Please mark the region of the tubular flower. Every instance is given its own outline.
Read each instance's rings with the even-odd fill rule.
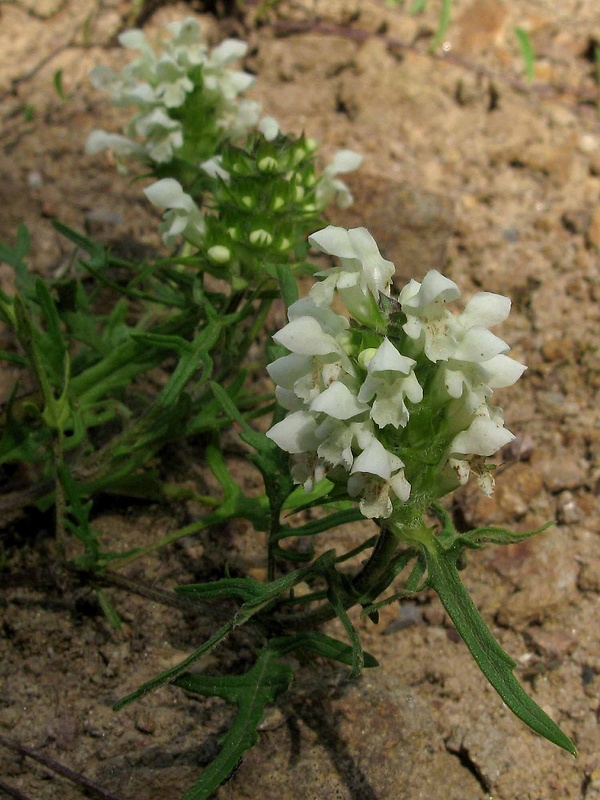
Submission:
[[[385,518],[412,504],[420,510],[473,475],[483,492],[491,495],[494,480],[485,460],[511,441],[514,435],[505,428],[501,409],[488,404],[494,389],[512,385],[526,368],[506,355],[509,346],[487,328],[507,319],[511,301],[499,295],[483,292],[475,295],[457,315],[446,306],[461,296],[457,285],[433,269],[420,282],[410,281],[395,298],[389,296],[394,266],[381,256],[374,240],[364,228],[347,230],[331,226],[308,237],[313,246],[339,259],[339,265],[316,274],[323,279],[312,287],[309,296],[294,303],[288,311],[289,323],[273,337],[291,352],[268,366],[279,401],[289,413],[266,434],[293,457],[292,476],[308,490],[323,477],[345,486],[348,497],[358,500],[363,516]],[[347,309],[348,317],[333,312],[331,305],[337,295]]]
[[[160,208],[167,209],[163,217],[163,221],[159,227],[163,240],[167,246],[174,246],[178,240],[180,234],[197,246],[201,246],[204,232],[204,220],[200,211],[193,199],[184,191],[179,182],[171,178],[164,178],[151,185],[143,191],[152,204]]]

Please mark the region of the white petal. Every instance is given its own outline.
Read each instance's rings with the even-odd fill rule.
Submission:
[[[152,204],[160,208],[190,210],[190,205],[194,206],[192,198],[185,193],[180,183],[176,180],[172,178],[164,178],[147,187],[143,191]]]
[[[311,411],[325,413],[334,418],[340,420],[350,419],[369,409],[367,405],[359,402],[357,397],[340,381],[336,381],[314,399],[310,406]]]
[[[348,229],[331,225],[308,236],[308,240],[311,245],[317,249],[328,254],[351,259],[356,257],[354,248],[350,240]]]
[[[282,449],[287,452],[294,453],[310,452],[316,450],[317,444],[314,434],[317,425],[313,415],[305,411],[297,411],[287,415],[285,419],[273,426],[266,435]]]
[[[248,49],[248,44],[239,39],[226,39],[211,51],[211,62],[217,65],[225,65],[233,61],[244,57]]]
[[[509,346],[502,340],[484,327],[476,326],[469,329],[462,338],[453,353],[451,358],[461,361],[465,361],[478,363],[485,362],[496,356],[509,350]]]
[[[413,359],[401,355],[395,346],[386,337],[383,342],[377,350],[369,362],[367,369],[369,374],[385,371],[396,371],[405,375],[409,374],[412,368],[416,363]]]
[[[288,310],[288,319],[291,321],[300,317],[311,317],[317,320],[320,324],[334,335],[341,333],[349,328],[349,323],[347,319],[328,308],[324,308],[313,301],[312,297],[304,297],[293,303]]]
[[[304,405],[302,399],[298,397],[296,393],[278,386],[275,391],[275,395],[278,403],[285,409],[288,411],[298,411],[303,409]]]
[[[132,29],[123,32],[117,37],[120,45],[125,48],[138,50],[143,52],[147,52],[151,50],[150,46],[145,35],[142,30],[136,29]]]
[[[118,154],[127,155],[140,150],[138,145],[126,137],[121,135],[107,132],[102,130],[97,129],[91,131],[86,141],[85,150],[87,154],[93,155],[106,149],[114,150]]]
[[[267,141],[272,141],[279,135],[279,125],[276,119],[271,116],[263,117],[258,124],[258,129]]]
[[[519,362],[503,354],[496,356],[488,361],[483,365],[490,374],[488,381],[488,385],[492,388],[504,388],[513,385],[521,376],[527,367]]]
[[[274,340],[292,352],[304,355],[324,355],[340,351],[339,346],[333,337],[323,331],[318,321],[311,317],[305,316],[294,319],[273,336]]]
[[[297,380],[311,372],[311,360],[309,356],[292,353],[278,359],[267,366],[267,370],[271,378],[277,385],[292,391]]]
[[[404,466],[402,461],[396,456],[388,452],[377,439],[372,438],[368,446],[360,455],[355,458],[352,469],[351,474],[362,472],[378,476],[385,480],[389,479],[393,471],[397,470]]]
[[[448,462],[450,466],[455,472],[460,485],[465,485],[468,480],[470,472],[470,464],[468,460],[450,458]]]
[[[450,446],[451,453],[491,456],[515,438],[512,433],[488,417],[479,416],[474,419],[469,428],[456,436]]]
[[[409,309],[416,308],[421,309],[430,304],[436,302],[445,302],[456,299],[461,295],[460,291],[455,283],[441,274],[436,270],[431,270],[425,276],[416,294],[410,298],[402,299],[402,306],[406,305]]]
[[[358,153],[349,149],[342,149],[334,154],[332,161],[325,169],[330,171],[331,175],[346,173],[357,169],[363,161],[363,157]]]
[[[230,178],[230,174],[222,166],[222,156],[215,156],[203,162],[198,166],[211,177],[218,177],[227,182]]]
[[[460,321],[464,324],[470,326],[479,326],[490,327],[505,321],[509,316],[511,305],[511,300],[501,295],[487,292],[480,292],[472,297],[467,303],[463,312],[460,316]]]
[[[392,489],[398,498],[404,502],[405,502],[409,499],[411,491],[411,485],[405,477],[403,468],[389,479],[389,483]]]

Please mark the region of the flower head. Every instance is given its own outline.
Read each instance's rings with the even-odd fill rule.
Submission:
[[[288,311],[289,323],[273,337],[291,352],[270,365],[269,372],[277,386],[277,397],[289,414],[266,434],[293,455],[293,478],[308,488],[323,477],[345,483],[348,496],[358,500],[361,512],[368,517],[388,518],[401,506],[412,503],[422,509],[473,474],[484,493],[491,494],[494,479],[484,460],[514,438],[504,426],[501,410],[489,404],[494,389],[514,384],[525,368],[507,356],[508,345],[487,328],[505,320],[511,307],[508,298],[484,292],[475,295],[457,315],[446,306],[461,295],[456,284],[436,271],[428,272],[421,283],[412,280],[400,293],[398,300],[388,298],[394,266],[380,256],[376,243],[364,228],[348,230],[331,226],[308,237],[312,245],[338,258],[341,264],[316,275],[324,279],[312,287],[308,297],[294,303]],[[336,295],[344,302],[351,319],[334,312],[330,307]]]

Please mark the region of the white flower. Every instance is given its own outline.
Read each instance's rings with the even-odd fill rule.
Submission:
[[[334,176],[356,170],[363,161],[362,156],[354,151],[347,149],[339,151],[335,154],[331,163],[326,166],[316,188],[316,200],[319,207],[324,208],[335,198],[339,208],[344,209],[353,204],[353,197],[347,185]]]
[[[207,51],[205,46],[200,43],[200,24],[194,17],[189,17],[180,22],[171,22],[166,26],[173,38],[168,47],[169,51],[177,62],[186,68],[197,66],[203,62],[206,56]]]
[[[493,493],[495,483],[492,470],[487,467],[484,458],[477,456],[472,456],[467,459],[460,459],[450,458],[448,462],[450,467],[455,471],[460,485],[465,485],[471,473],[475,476],[478,485],[483,494],[490,497]]]
[[[354,449],[361,451],[365,449],[373,438],[372,425],[369,420],[359,421],[341,421],[328,416],[318,427],[315,432],[316,437],[320,443],[317,449],[318,456],[333,467],[341,466],[349,473],[354,461]]]
[[[391,424],[396,428],[405,427],[409,419],[409,412],[405,403],[405,398],[416,404],[423,399],[423,391],[417,380],[413,370],[416,363],[413,359],[402,356],[390,341],[386,338],[369,361],[367,368],[368,375],[361,387],[357,397],[360,401],[368,403],[375,397],[370,412],[371,419],[381,428]]]
[[[273,336],[274,340],[285,347],[293,353],[311,356],[316,355],[341,354],[341,347],[332,335],[324,331],[318,320],[310,316],[303,316],[294,319]]]
[[[289,453],[298,453],[315,452],[318,444],[315,434],[317,423],[314,415],[306,411],[299,410],[289,414],[280,422],[274,425],[267,433],[267,437],[271,439],[283,450]]]
[[[319,305],[330,305],[336,289],[354,319],[368,324],[375,324],[381,315],[378,309],[379,293],[388,293],[395,268],[393,263],[382,258],[376,243],[371,234],[364,228],[346,229],[339,227],[330,226],[309,236],[310,244],[323,252],[340,258],[340,266],[316,273],[317,276],[325,276],[325,280],[313,285],[309,296]]]
[[[121,32],[118,37],[119,44],[123,47],[140,51],[144,54],[150,54],[154,52],[144,33],[141,29],[131,29],[126,31]]]
[[[146,148],[151,159],[159,163],[170,161],[174,152],[183,145],[183,136],[181,123],[172,119],[159,107],[146,114],[140,115],[132,120],[131,125],[136,134],[146,140]]]
[[[492,396],[494,388],[503,388],[514,384],[525,370],[525,366],[503,354],[499,354],[482,363],[468,362],[462,362],[452,358],[440,366],[439,380],[443,380],[445,388],[449,396],[457,399],[462,397],[465,404],[472,413],[478,406],[488,398]]]
[[[142,157],[145,153],[145,149],[126,137],[121,135],[107,132],[103,130],[95,129],[90,132],[86,141],[85,150],[87,154],[93,155],[106,149],[112,150],[117,156],[137,156]]]
[[[261,119],[258,124],[258,129],[267,141],[273,141],[279,135],[279,125],[276,119],[271,116],[266,116]]]
[[[291,473],[294,483],[298,484],[302,484],[306,492],[311,492],[316,484],[326,476],[328,471],[327,465],[314,453],[300,453],[295,456],[291,469]]]
[[[232,104],[230,109],[219,117],[219,125],[226,130],[230,138],[234,140],[246,136],[250,130],[256,127],[259,121],[262,108],[261,104],[255,101],[243,98]]]
[[[290,408],[290,403],[295,406],[297,402],[291,398],[291,394],[301,403],[309,403],[342,375],[342,362],[337,354],[325,354],[319,357],[292,353],[270,364],[267,368],[270,376],[277,387],[276,391],[280,403],[286,408]]]
[[[335,381],[312,401],[310,405],[310,410],[314,412],[320,412],[339,420],[347,420],[357,416],[368,410],[368,405],[360,402],[354,394],[345,384],[340,381]]]
[[[241,70],[234,70],[227,68],[232,62],[241,59],[247,53],[248,44],[240,40],[227,39],[213,49],[203,64],[203,79],[206,90],[219,93],[225,101],[234,101],[243,92],[252,86],[255,80],[254,76]]]
[[[174,58],[166,54],[158,60],[156,67],[156,75],[157,83],[155,91],[157,97],[161,99],[164,104],[167,108],[176,108],[181,106],[185,101],[188,93],[192,92],[194,88],[194,84],[185,71],[177,62]]]
[[[410,496],[411,486],[404,476],[403,463],[398,457],[388,452],[378,440],[373,438],[367,447],[354,461],[348,483],[348,492],[351,497],[360,496],[359,506],[361,512],[365,517],[374,518],[388,518],[394,509],[390,496],[391,492],[404,503]]]
[[[222,156],[218,155],[211,158],[199,164],[199,166],[205,173],[214,178],[217,177],[227,182],[230,180],[230,174],[222,166]]]
[[[403,328],[408,336],[422,344],[425,353],[430,361],[447,360],[455,351],[455,317],[445,309],[446,301],[457,299],[461,294],[456,284],[442,275],[436,270],[431,270],[425,276],[422,283],[412,280],[404,287],[399,297],[402,309],[407,316],[407,321]]]
[[[467,429],[455,436],[450,445],[449,449],[452,454],[491,456],[515,438],[512,433],[503,427],[503,421],[500,409],[490,407],[482,404],[476,411],[473,420]]]
[[[145,189],[144,192],[152,204],[158,207],[168,209],[163,216],[163,222],[159,228],[164,242],[169,246],[176,244],[179,236],[182,235],[198,246],[201,245],[205,226],[202,214],[190,195],[184,192],[180,183],[172,178],[166,178],[158,181]]]

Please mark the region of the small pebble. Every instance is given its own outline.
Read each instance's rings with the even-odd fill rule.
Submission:
[[[41,173],[37,171],[30,171],[27,176],[27,183],[30,189],[37,189],[41,188],[44,182],[43,177]]]

